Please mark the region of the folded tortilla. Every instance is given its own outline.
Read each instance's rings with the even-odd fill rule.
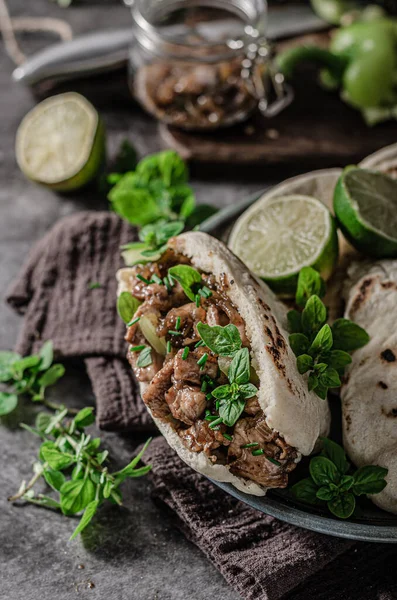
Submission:
[[[307,379],[297,371],[296,359],[288,343],[286,309],[268,287],[258,281],[222,242],[204,233],[192,231],[169,240],[168,249],[158,262],[122,269],[118,272],[119,292],[128,291],[143,302],[136,312],[136,316],[145,315],[151,318],[163,343],[167,341],[177,345],[165,356],[153,351],[153,363],[144,369],[137,367],[137,352],[129,352],[128,357],[141,386],[143,400],[158,427],[172,447],[184,461],[197,471],[217,481],[229,482],[248,494],[265,495],[267,488],[287,486],[289,472],[293,470],[303,455],[310,455],[320,435],[327,435],[330,419],[328,404],[308,390]],[[196,327],[198,321],[225,326],[231,322],[239,328],[243,345],[249,347],[255,385],[258,389],[257,397],[246,401],[245,409],[233,428],[222,427],[214,432],[205,418],[205,410],[214,410],[215,399],[202,393],[200,385],[206,370],[201,372],[197,364],[200,353],[207,352],[209,356],[206,366],[219,385],[226,383],[217,366],[218,357],[205,348],[195,348],[199,336]],[[168,267],[183,262],[200,271],[205,284],[214,291],[209,299],[201,297],[199,308],[186,297],[178,284],[168,294],[165,286],[146,285],[137,278],[137,273],[150,280],[152,272],[162,278],[167,275]],[[140,329],[140,322],[128,327],[126,339],[134,347],[147,343]],[[181,336],[169,335],[167,327],[175,329],[175,317],[182,316]],[[186,344],[190,347],[189,357],[183,361],[181,355]],[[262,455],[253,455],[253,447],[264,450]]]
[[[362,262],[352,264],[348,272],[349,277],[346,290],[347,301],[345,317],[365,328],[370,337],[369,343],[352,354],[352,362],[346,371],[345,380],[341,390],[344,446],[350,458],[357,467],[368,465],[378,465],[388,469],[387,486],[381,493],[369,497],[378,507],[397,514],[397,328],[397,260],[384,260],[377,262]]]

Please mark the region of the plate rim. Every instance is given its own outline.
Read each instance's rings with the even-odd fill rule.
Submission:
[[[322,534],[345,539],[378,543],[397,543],[397,525],[387,525],[359,523],[348,520],[340,520],[306,511],[294,505],[281,502],[276,498],[269,496],[256,497],[237,490],[232,484],[216,481],[208,477],[209,480],[222,490],[251,507],[263,513],[279,519],[289,524]],[[214,215],[204,221],[200,226],[200,230],[210,234],[229,223],[233,218],[237,219],[242,213],[265,193],[271,190],[276,185],[270,185],[255,192],[236,204],[222,208]]]

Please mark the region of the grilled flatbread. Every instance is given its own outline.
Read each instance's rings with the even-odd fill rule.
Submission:
[[[219,481],[230,482],[244,492],[263,496],[268,488],[287,486],[289,472],[294,469],[302,455],[310,455],[320,435],[327,435],[330,419],[328,404],[308,390],[306,378],[298,373],[294,354],[288,344],[286,310],[267,286],[260,284],[222,242],[204,233],[196,232],[183,234],[169,241],[168,248],[159,261],[120,270],[118,274],[119,292],[128,291],[142,302],[136,313],[142,320],[128,327],[126,339],[133,348],[148,343],[139,324],[150,319],[162,344],[170,343],[166,351],[156,341],[156,350],[152,347],[152,363],[143,369],[137,366],[137,352],[129,351],[128,357],[141,386],[142,397],[157,426],[182,459],[197,471]],[[253,381],[258,389],[257,396],[246,400],[244,411],[233,427],[226,428],[223,423],[213,431],[205,417],[206,411],[214,411],[215,398],[203,391],[202,382],[205,375],[218,385],[225,384],[225,376],[218,367],[218,356],[205,347],[196,347],[200,339],[196,326],[199,321],[212,325],[236,324],[244,347],[249,348]],[[187,264],[198,270],[205,284],[211,291],[211,297],[200,297],[198,304],[188,299],[178,283],[169,291],[164,285],[156,283],[145,284],[137,275],[151,282],[154,273],[157,280],[162,280],[172,265]],[[209,355],[203,370],[197,364],[204,352]],[[172,335],[178,316],[180,336]],[[190,349],[188,358],[181,358],[186,345]],[[253,454],[253,448],[264,451]]]
[[[369,497],[376,505],[390,512],[397,513],[397,312],[397,260],[384,260],[375,263],[367,261],[351,265],[348,272],[346,318],[353,320],[367,331],[370,337],[369,344],[354,352],[341,390],[344,446],[354,464],[358,467],[371,464],[388,468],[387,487],[380,493]]]

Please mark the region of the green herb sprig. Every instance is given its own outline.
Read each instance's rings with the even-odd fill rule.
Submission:
[[[24,428],[38,436],[42,441],[39,451],[39,460],[33,465],[34,475],[28,483],[23,481],[17,493],[8,499],[12,502],[20,500],[47,508],[59,510],[67,517],[84,511],[79,522],[70,539],[75,538],[90,522],[103,502],[108,499],[114,503],[122,505],[121,484],[128,478],[134,478],[146,475],[152,466],[136,467],[151,440],[149,439],[140,453],[123,469],[110,474],[107,464],[108,451],[100,449],[101,442],[100,438],[93,438],[84,430],[95,421],[92,407],[86,407],[79,411],[73,419],[67,419],[67,409],[59,410],[53,415],[38,413],[34,429],[24,424]],[[42,477],[53,492],[50,496],[35,492],[34,487]]]
[[[298,371],[302,374],[308,373],[308,391],[314,390],[320,398],[326,399],[329,388],[338,387],[342,384],[340,378],[344,373],[345,368],[351,361],[350,352],[363,346],[368,343],[369,337],[365,330],[355,323],[346,319],[337,319],[331,327],[327,324],[327,310],[321,299],[325,292],[325,285],[319,273],[310,267],[304,267],[299,274],[296,296],[296,303],[298,307],[303,308],[302,312],[292,309],[288,314],[288,319],[290,331],[289,342],[292,349],[297,358]]]
[[[128,266],[147,260],[156,260],[164,250],[168,239],[181,233],[185,228],[192,229],[217,211],[214,207],[207,205],[196,206],[195,196],[192,188],[188,183],[189,175],[186,163],[175,151],[167,150],[146,157],[136,164],[132,164],[131,168],[136,168],[123,174],[113,173],[108,176],[108,182],[113,186],[108,195],[113,210],[129,222],[142,228],[139,234],[140,241],[122,246],[124,260]]]
[[[320,456],[316,456],[311,459],[309,467],[310,477],[302,480],[292,486],[291,491],[297,500],[313,505],[327,506],[331,513],[340,519],[348,519],[353,513],[356,506],[356,496],[380,493],[388,483],[384,480],[389,470],[382,467],[371,465],[365,466],[353,471],[341,446],[327,438],[321,438],[323,443],[323,449]]]
[[[55,404],[47,399],[45,395],[47,388],[55,384],[65,374],[65,369],[63,365],[59,364],[53,364],[54,352],[52,341],[48,341],[43,344],[38,354],[22,357],[17,353],[9,351],[0,351],[0,382],[3,386],[3,390],[0,393],[0,416],[6,415],[12,412],[16,407],[18,403],[18,397],[24,395],[28,396],[33,402],[39,402],[52,409],[59,409],[62,405]],[[73,408],[68,410],[73,413]]]

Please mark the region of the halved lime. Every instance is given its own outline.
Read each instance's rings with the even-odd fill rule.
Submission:
[[[347,167],[339,179],[334,192],[334,208],[336,217],[342,231],[346,237],[355,248],[366,255],[378,258],[392,258],[397,257],[397,181],[382,173],[353,167]]]
[[[16,156],[18,164],[25,176],[34,181],[58,191],[69,191],[77,189],[85,185],[97,175],[105,159],[105,130],[97,112],[90,102],[77,93],[71,92],[51,97],[41,102],[26,115],[18,128],[16,140]]]
[[[336,227],[334,219],[325,205],[315,198],[303,195],[290,195],[270,198],[265,196],[259,200],[240,217],[233,228],[229,241],[230,248],[247,266],[255,274],[267,282],[270,287],[281,296],[288,297],[295,294],[299,271],[305,266],[311,266],[318,270],[325,279],[329,277],[336,263],[338,255],[338,243]]]

